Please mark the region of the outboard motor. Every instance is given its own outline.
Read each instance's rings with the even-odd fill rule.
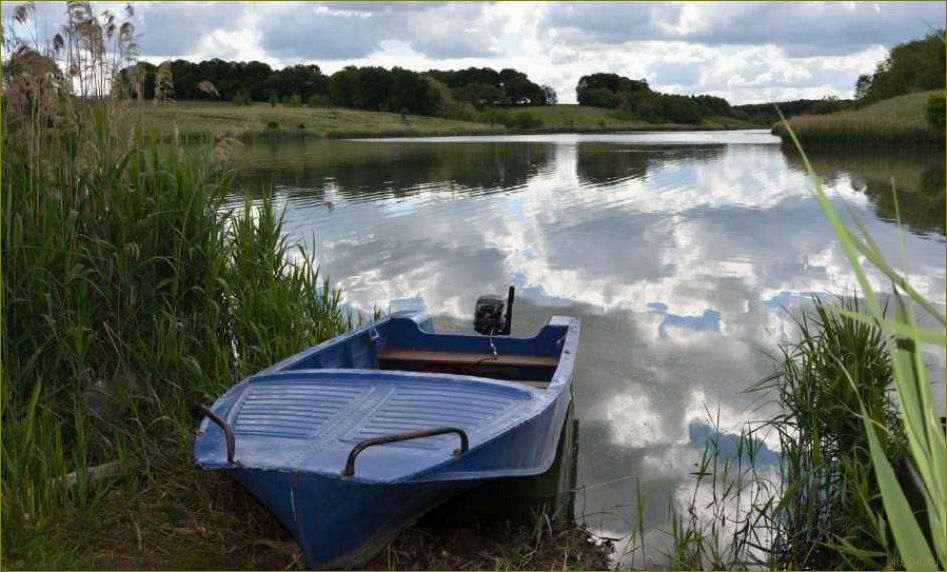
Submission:
[[[475,305],[474,328],[478,333],[486,335],[507,335],[511,332],[512,309],[514,298],[514,287],[510,286],[506,302],[501,295],[494,294],[482,295],[478,297]],[[504,316],[504,306],[507,311]]]

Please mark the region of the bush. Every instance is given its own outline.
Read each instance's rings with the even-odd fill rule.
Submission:
[[[238,106],[250,106],[252,102],[251,98],[248,92],[244,90],[239,90],[234,94],[233,99],[233,103]]]
[[[933,126],[943,129],[945,126],[945,97],[943,93],[939,95],[931,95],[928,99],[926,107],[926,111],[928,122]]]
[[[275,108],[278,102],[278,97],[276,92],[272,90],[269,93],[269,102],[270,106]]]
[[[314,94],[310,96],[307,103],[309,107],[314,108],[327,108],[332,106],[331,100],[326,95],[322,94]]]
[[[302,97],[298,94],[293,93],[289,98],[288,103],[290,107],[301,107],[303,103]]]
[[[505,111],[495,110],[486,115],[491,126],[497,123],[509,128],[520,129],[530,129],[539,126],[543,124],[542,120],[527,111],[512,114]]]
[[[617,106],[620,100],[616,93],[604,88],[594,88],[586,91],[583,95],[582,105],[586,105],[598,107],[609,108]]]
[[[271,120],[267,122],[266,127],[269,129],[277,129],[279,128],[279,124],[276,120]]]
[[[522,129],[528,129],[541,126],[544,122],[542,120],[528,112],[524,112],[516,113],[515,120],[517,126]]]

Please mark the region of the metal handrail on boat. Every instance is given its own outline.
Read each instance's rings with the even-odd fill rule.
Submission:
[[[444,427],[440,428],[425,429],[366,439],[361,441],[354,446],[348,456],[345,467],[342,472],[342,476],[353,476],[355,471],[355,459],[366,448],[379,445],[416,439],[453,433],[459,436],[461,445],[459,449],[455,449],[453,453],[456,456],[467,452],[469,448],[469,441],[466,433],[461,429],[453,427]]]
[[[227,459],[230,464],[237,464],[235,460],[235,436],[233,430],[229,424],[207,407],[203,405],[200,405],[196,408],[214,423],[220,427],[224,434],[226,440],[227,452]]]

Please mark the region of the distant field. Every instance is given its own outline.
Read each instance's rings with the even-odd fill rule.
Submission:
[[[934,90],[907,94],[880,101],[860,109],[823,115],[800,115],[787,120],[803,144],[836,144],[855,143],[861,145],[916,145],[944,147],[944,131],[929,126],[926,116],[927,99],[932,95],[945,96],[943,91]],[[787,141],[788,136],[778,124],[773,131]]]
[[[566,131],[573,129],[583,131],[607,130],[612,131],[624,129],[635,130],[714,129],[737,129],[754,127],[748,123],[734,118],[714,117],[699,125],[667,124],[655,124],[639,119],[622,117],[616,110],[572,104],[557,105],[526,108],[529,113],[542,120],[543,124],[537,130],[543,131],[552,129]]]
[[[224,135],[239,137],[262,134],[293,134],[317,136],[325,138],[385,136],[413,136],[511,133],[516,132],[501,125],[453,120],[433,117],[407,115],[404,120],[396,113],[363,111],[343,108],[319,108],[278,106],[272,107],[265,103],[255,103],[250,106],[237,106],[231,103],[177,102],[144,107],[142,116],[145,125],[165,138],[173,137],[176,129],[179,136],[185,138],[202,138]],[[745,122],[728,118],[713,118],[699,126],[671,124],[654,124],[639,120],[623,118],[613,110],[575,105],[557,105],[505,110],[509,114],[529,113],[543,122],[531,132],[679,130],[686,129],[735,129],[752,127]]]
[[[409,115],[403,121],[399,114],[356,110],[341,108],[318,108],[278,106],[274,108],[265,103],[255,103],[250,106],[237,106],[231,103],[179,102],[144,108],[143,118],[146,126],[166,137],[173,136],[175,127],[181,137],[202,137],[218,135],[241,136],[268,132],[308,134],[329,137],[434,134],[501,133],[506,130],[501,126],[493,127],[485,124]]]

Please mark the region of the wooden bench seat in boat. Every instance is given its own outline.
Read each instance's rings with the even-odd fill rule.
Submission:
[[[380,361],[418,363],[449,366],[470,366],[477,365],[486,366],[531,367],[556,368],[558,364],[558,358],[546,356],[514,355],[499,355],[463,352],[452,352],[419,350],[387,349],[380,352],[378,356]],[[508,381],[519,384],[525,385],[538,389],[546,389],[549,384],[549,380],[524,380],[514,379]]]
[[[435,364],[470,365],[476,364],[527,367],[546,367],[555,368],[558,364],[558,358],[546,356],[520,355],[499,355],[475,353],[393,349],[385,349],[378,354],[379,360],[420,362]]]

